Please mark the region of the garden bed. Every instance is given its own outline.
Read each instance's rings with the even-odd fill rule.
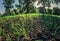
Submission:
[[[19,14],[21,15],[9,16],[1,17],[0,20],[0,41],[2,40],[3,41],[60,41],[60,16],[55,15],[43,14]]]

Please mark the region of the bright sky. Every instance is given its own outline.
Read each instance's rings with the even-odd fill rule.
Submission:
[[[4,8],[2,4],[3,2],[3,0],[0,0],[0,13],[3,13],[4,12]]]
[[[0,13],[4,13],[5,9],[2,3],[3,3],[3,0],[0,0]],[[18,2],[19,1],[15,0],[16,1],[15,4],[18,3]]]

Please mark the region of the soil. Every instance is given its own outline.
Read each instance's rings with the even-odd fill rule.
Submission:
[[[52,29],[47,29],[49,28],[45,26],[44,23],[44,18],[39,18],[38,20],[38,17],[34,17],[33,20],[33,24],[32,29],[28,32],[28,36],[26,37],[23,36],[25,35],[21,35],[19,38],[19,41],[34,41],[38,40],[47,41],[60,41],[60,31],[59,33],[56,37],[54,36],[53,31]],[[1,25],[0,26],[2,26],[2,28],[5,32],[5,33],[9,34],[13,41],[18,41],[18,39],[17,35],[14,35],[10,30],[8,27],[9,27],[9,24],[10,22],[6,23],[0,23]],[[6,38],[7,37],[1,36],[0,37],[0,41],[7,41]],[[31,22],[31,20],[30,22],[29,19],[27,24],[29,25],[25,25],[25,27],[30,26]],[[19,23],[20,20],[18,19],[13,20],[17,22],[15,23]],[[13,23],[14,23],[14,22],[13,21]],[[21,22],[20,21],[20,23],[21,23]],[[25,22],[25,24],[26,24],[26,23]]]

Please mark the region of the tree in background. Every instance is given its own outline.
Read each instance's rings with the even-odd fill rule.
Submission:
[[[4,14],[0,13],[0,17],[4,16],[2,15]]]
[[[16,4],[17,9],[19,12],[20,13],[34,13],[35,11],[35,9],[34,8],[31,0],[18,0],[19,4],[19,5]]]
[[[3,0],[3,4],[5,8],[5,14],[3,15],[10,15],[11,13],[10,14],[10,9],[14,7],[13,6],[14,0]]]
[[[29,0],[25,0],[26,6],[25,5],[26,9],[26,13],[30,13],[30,9],[31,5],[30,7],[31,1]]]
[[[1,14],[0,12],[0,16],[1,18]]]
[[[51,11],[52,14],[54,10],[52,9],[56,7],[57,7],[58,3],[58,0],[42,0],[44,9],[47,9],[43,11],[45,12],[43,13],[49,13]]]
[[[27,10],[26,9],[25,5],[26,6],[25,0],[18,0],[19,5],[18,3],[18,6],[16,3],[17,10],[20,12],[18,13],[23,13]]]
[[[51,1],[53,3],[52,5],[54,5],[54,3],[58,4],[58,2],[60,2],[59,0],[37,0],[39,2],[36,4],[39,5],[39,6],[36,6],[39,7],[38,9],[40,10],[36,10],[36,8],[34,7],[34,3],[36,0],[18,0],[18,4],[15,4],[16,8],[12,10],[13,13],[11,13],[11,8],[13,8],[13,3],[14,3],[14,0],[3,0],[3,4],[5,8],[5,14],[4,15],[15,15],[15,14],[20,14],[20,13],[22,14],[23,13],[25,14],[25,13],[36,13],[36,11],[38,11],[38,13],[51,13],[53,10],[50,9],[51,6]],[[42,7],[40,5],[41,5],[40,3],[42,3],[43,6]],[[52,6],[52,9],[54,6]],[[13,13],[15,13],[13,14]],[[39,4],[40,4],[40,5]],[[39,6],[40,6],[40,7]],[[17,8],[17,9],[16,8]]]

